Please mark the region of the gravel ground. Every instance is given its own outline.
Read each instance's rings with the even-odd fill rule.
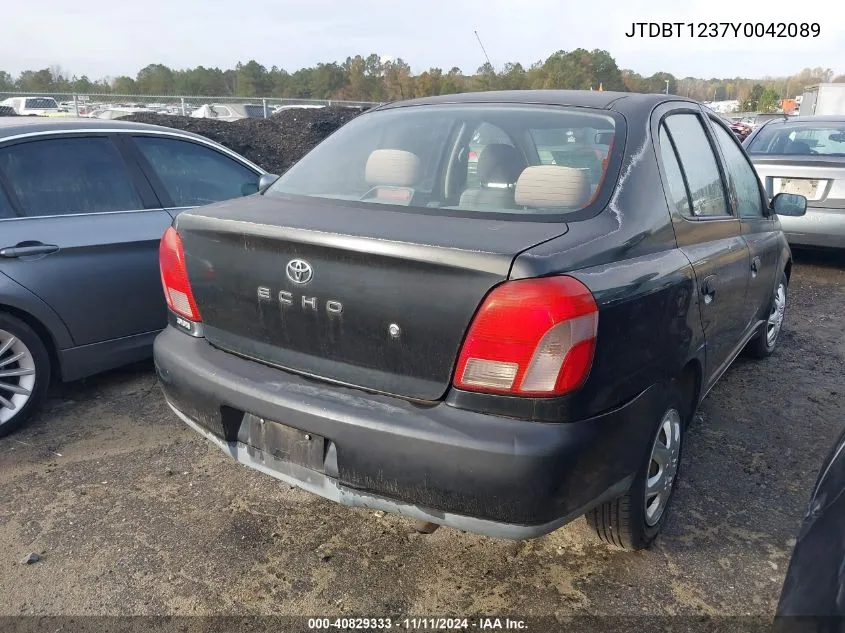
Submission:
[[[845,401],[845,340],[841,318],[845,297],[845,256],[797,254],[785,331],[776,354],[761,363],[740,358],[702,405],[688,437],[684,468],[666,531],[651,551],[633,554],[610,550],[594,539],[581,519],[548,536],[528,542],[499,541],[443,528],[430,535],[415,534],[406,519],[332,504],[233,463],[175,419],[163,404],[149,363],[56,388],[44,412],[29,427],[0,441],[0,615],[234,614],[359,615],[544,615],[559,621],[582,614],[675,616],[770,615],[774,610],[795,535],[819,465],[840,430]],[[32,551],[42,558],[29,566],[22,561]]]

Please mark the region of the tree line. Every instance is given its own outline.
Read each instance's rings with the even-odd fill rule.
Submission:
[[[203,67],[174,69],[162,64],[151,64],[141,69],[135,77],[121,76],[93,80],[86,76],[69,76],[60,66],[24,71],[15,77],[0,69],[0,92],[71,93],[97,93],[127,95],[167,95],[339,99],[380,102],[406,98],[472,91],[515,89],[585,89],[639,92],[667,92],[703,101],[739,100],[741,111],[764,111],[777,109],[781,99],[801,94],[805,86],[823,82],[845,82],[845,75],[836,76],[830,68],[807,68],[792,76],[758,78],[680,78],[662,71],[645,77],[629,69],[620,69],[608,51],[578,49],[571,51],[559,51],[526,67],[518,62],[508,63],[498,70],[488,62],[467,75],[458,66],[447,70],[433,67],[415,75],[403,59],[385,60],[376,55],[348,57],[344,62],[321,63],[291,72],[277,66],[267,67],[254,60],[226,69]]]

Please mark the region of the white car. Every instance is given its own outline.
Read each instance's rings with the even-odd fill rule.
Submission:
[[[145,107],[116,106],[118,107],[107,108],[93,112],[90,118],[104,119],[109,120],[118,119],[133,114],[155,112]]]
[[[315,109],[324,108],[326,105],[312,104],[294,104],[292,105],[283,105],[274,107],[273,112],[276,113],[284,110],[295,109]]]
[[[1,102],[0,105],[10,106],[19,115],[37,115],[41,116],[48,115],[53,115],[59,113],[60,109],[59,105],[53,97],[14,97],[8,98]]]
[[[192,111],[189,116],[193,118],[211,118],[223,121],[234,121],[249,118],[265,118],[265,111],[262,105],[252,104],[206,104]]]

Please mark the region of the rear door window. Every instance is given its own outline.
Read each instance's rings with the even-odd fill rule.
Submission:
[[[726,198],[726,193],[716,158],[701,121],[696,114],[673,114],[665,119],[665,125],[677,151],[682,169],[687,181],[692,202],[692,217],[727,217],[731,215]]]
[[[193,142],[170,138],[138,136],[134,140],[139,149],[162,184],[174,207],[194,207],[235,198],[257,192],[260,176],[253,170],[216,150]]]
[[[688,217],[692,216],[686,183],[674,148],[666,130],[665,125],[661,125],[659,135],[659,152],[666,174],[668,189],[667,193],[674,208],[683,215]]]
[[[17,217],[15,212],[5,192],[0,185],[0,219],[6,219],[10,218]]]
[[[0,170],[19,201],[24,215],[32,217],[40,216],[98,213],[143,209],[143,205],[120,153],[108,137],[76,137],[47,139],[16,144],[0,149]]]

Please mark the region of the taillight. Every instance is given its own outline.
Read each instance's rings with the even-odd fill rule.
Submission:
[[[592,365],[598,322],[598,309],[591,293],[585,285],[571,277],[560,276],[505,282],[489,293],[473,320],[459,357],[455,375],[454,386],[466,390],[527,396],[552,396],[564,394],[580,387],[586,379]]]
[[[174,312],[183,317],[195,322],[201,322],[200,314],[193,295],[188,277],[183,246],[180,236],[173,227],[169,227],[161,239],[159,252],[161,279],[168,307]]]

